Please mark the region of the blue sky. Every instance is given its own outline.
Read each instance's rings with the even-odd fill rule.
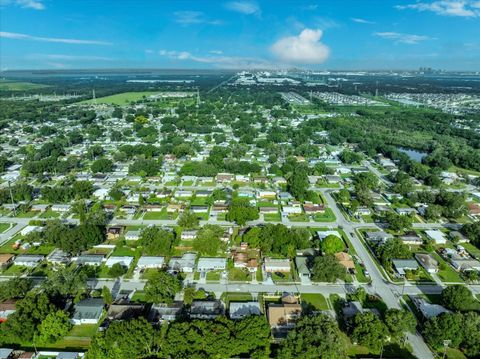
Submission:
[[[414,69],[423,66],[453,70],[480,70],[480,0],[325,0],[319,1],[181,0],[149,0],[0,0],[0,69],[53,69],[141,67],[156,68],[281,68],[296,66],[302,68],[325,69]]]

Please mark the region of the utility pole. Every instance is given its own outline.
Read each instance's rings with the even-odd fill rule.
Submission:
[[[13,197],[12,191],[10,183],[12,182],[8,181],[8,184],[9,190],[12,206],[14,213],[15,217],[16,215],[16,210]]]

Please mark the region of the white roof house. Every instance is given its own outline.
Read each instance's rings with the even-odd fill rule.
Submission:
[[[290,272],[291,268],[290,263],[290,259],[286,258],[287,259],[281,259],[265,258],[264,261],[264,268],[266,272]]]
[[[196,255],[195,253],[184,253],[182,257],[172,257],[169,263],[168,267],[169,271],[178,271],[188,273],[192,273],[195,267],[195,263]]]
[[[14,264],[19,266],[23,266],[32,268],[37,266],[44,258],[44,256],[40,255],[18,255],[14,260]]]
[[[25,236],[33,232],[41,232],[43,229],[43,227],[39,226],[28,225],[20,231],[20,234],[23,236]]]
[[[428,237],[430,239],[434,241],[436,245],[437,244],[445,244],[447,241],[445,234],[439,230],[426,230],[425,233]]]
[[[241,319],[247,316],[252,315],[261,315],[261,311],[259,302],[249,301],[251,302],[230,302],[229,308],[230,318],[233,319]]]
[[[197,271],[202,271],[221,270],[225,270],[227,261],[226,258],[207,257],[203,257],[198,260],[197,267]]]
[[[341,234],[337,231],[329,230],[325,231],[317,231],[316,233],[319,239],[322,241],[327,237],[331,235],[333,235],[341,239],[343,239],[342,238]]]
[[[134,258],[129,256],[110,256],[105,263],[106,266],[110,268],[115,264],[118,263],[124,267],[130,267],[130,266],[132,263]]]
[[[162,268],[164,266],[165,262],[165,258],[160,256],[141,256],[138,261],[137,264],[137,268],[140,269],[158,268]]]
[[[141,231],[137,231],[133,230],[135,231],[128,231],[125,235],[125,239],[128,240],[134,241],[138,240],[141,236]]]

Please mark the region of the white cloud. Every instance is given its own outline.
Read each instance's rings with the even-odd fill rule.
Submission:
[[[221,56],[199,56],[191,54],[190,52],[184,51],[160,50],[159,55],[166,57],[172,60],[181,61],[186,61],[186,60],[198,63],[209,64],[219,68],[230,69],[262,69],[273,68],[274,65],[263,59],[247,57]]]
[[[413,4],[405,5],[399,5],[395,7],[398,9],[412,9],[420,11],[430,11],[443,16],[471,17],[480,17],[480,2],[476,1],[466,0],[439,0],[429,3],[421,2]]]
[[[107,57],[100,56],[82,55],[77,55],[55,54],[32,54],[28,56],[28,57],[32,59],[45,59],[59,61],[111,61],[114,59]]]
[[[375,24],[375,22],[374,22],[360,18],[351,18],[352,21],[357,23],[366,24]]]
[[[261,14],[261,10],[259,6],[255,2],[247,1],[232,1],[225,4],[225,7],[233,11],[234,11],[247,15],[253,15],[260,16]]]
[[[203,12],[197,11],[175,11],[174,14],[176,22],[185,26],[196,24],[205,24],[218,25],[222,24],[222,20],[212,20],[207,18]]]
[[[422,35],[407,34],[403,33],[391,32],[375,32],[374,35],[382,38],[387,39],[393,40],[398,43],[413,44],[417,44],[422,41],[425,41],[431,39],[430,37]]]
[[[25,34],[0,31],[0,38],[4,38],[20,40],[26,40],[37,41],[58,43],[73,44],[97,45],[112,45],[112,43],[103,41],[94,40],[72,39],[59,38],[43,37],[34,36]]]
[[[15,5],[25,8],[39,10],[43,10],[45,9],[45,5],[43,4],[43,0],[0,0],[0,6],[4,6],[12,4]]]
[[[281,61],[285,63],[297,64],[317,64],[325,62],[330,54],[330,49],[320,41],[323,34],[321,30],[304,29],[298,36],[292,36],[281,38],[271,46],[272,53]]]

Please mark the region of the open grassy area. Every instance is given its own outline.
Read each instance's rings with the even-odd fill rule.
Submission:
[[[303,303],[310,305],[316,310],[329,310],[329,307],[327,301],[323,295],[322,294],[310,293],[302,293],[301,296]]]
[[[231,281],[250,281],[251,277],[251,276],[249,272],[240,268],[231,268],[229,271],[228,275],[228,279]]]
[[[81,104],[95,104],[93,103],[102,104],[126,105],[133,101],[133,102],[141,100],[145,97],[152,95],[160,93],[156,91],[145,91],[143,92],[126,92],[104,97],[98,98],[94,100],[93,99],[82,101]]]
[[[0,233],[2,233],[8,230],[11,226],[11,224],[9,223],[0,223]]]
[[[326,208],[324,213],[319,213],[315,214],[314,219],[317,222],[333,222],[337,219],[336,218],[333,212],[330,208]]]
[[[441,258],[441,256],[436,253],[432,253],[432,256],[439,262],[439,266],[438,277],[444,282],[454,282],[463,283],[463,281],[460,276],[459,273],[456,272],[451,265]]]
[[[0,91],[25,91],[38,89],[48,87],[47,85],[27,82],[20,82],[12,81],[4,79],[0,79]]]
[[[253,299],[251,294],[249,293],[238,292],[238,293],[227,292],[222,294],[221,298],[225,303],[228,308],[230,302],[243,302],[252,301]]]
[[[278,213],[266,213],[268,214],[264,214],[264,220],[268,222],[280,222],[281,220],[281,215]]]

